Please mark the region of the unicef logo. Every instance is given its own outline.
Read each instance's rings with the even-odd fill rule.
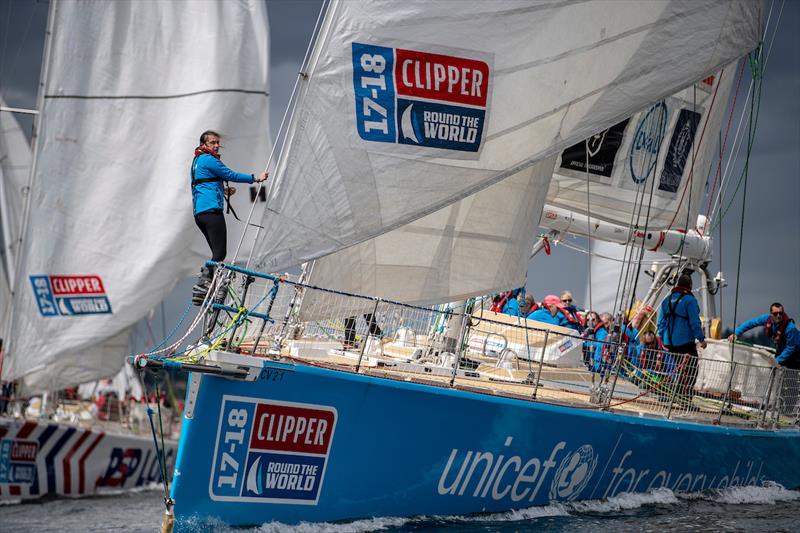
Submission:
[[[632,180],[637,184],[643,183],[651,174],[657,162],[657,155],[665,133],[667,118],[667,107],[663,101],[652,106],[638,124],[630,149],[629,164]]]
[[[565,500],[567,501],[575,499],[587,485],[597,465],[597,458],[591,445],[586,444],[571,453],[564,458],[556,472],[548,495],[551,501]]]

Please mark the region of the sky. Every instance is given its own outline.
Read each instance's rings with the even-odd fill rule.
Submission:
[[[789,316],[800,316],[800,98],[800,1],[788,0],[783,6],[778,29],[766,66],[757,133],[749,168],[743,235],[740,234],[743,190],[734,198],[714,242],[714,255],[710,268],[712,274],[721,270],[729,285],[721,291],[723,325],[729,327],[733,318],[737,280],[739,289],[738,322],[766,311],[772,301],[783,301]],[[48,4],[40,0],[0,0],[0,91],[9,106],[35,108]],[[274,140],[321,6],[318,0],[267,0],[270,29],[270,128]],[[588,256],[561,246],[555,246],[551,256],[539,255],[529,265],[527,286],[537,297],[567,289],[571,289],[579,306],[585,304]],[[180,284],[167,301],[164,320],[156,313],[153,336],[159,337],[183,310],[191,281]],[[746,67],[739,102],[741,107],[751,75]],[[783,3],[776,1],[773,8],[773,21],[777,19]],[[137,330],[143,341],[150,333],[142,327]],[[30,132],[30,120],[20,119],[25,131]],[[581,246],[587,245],[584,239],[567,237]],[[772,4],[767,1],[765,14]],[[741,268],[736,267],[741,255]]]

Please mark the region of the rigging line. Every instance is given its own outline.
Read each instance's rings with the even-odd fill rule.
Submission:
[[[696,143],[692,142],[692,152],[693,156],[691,161],[688,179],[681,193],[678,205],[671,221],[668,226],[670,230],[676,220],[686,194],[687,189],[689,189],[693,181],[696,156],[702,146],[704,135],[714,107],[720,83],[726,69],[721,69],[717,78],[717,82],[713,92],[711,102],[709,106],[705,111],[705,118],[698,142]],[[696,96],[697,84],[693,84],[693,111],[696,112]],[[683,241],[680,248],[682,252]],[[688,194],[691,196],[691,192]]]
[[[719,227],[725,215],[732,205],[736,195],[741,185],[743,174],[740,175],[734,194],[724,210],[720,209],[723,202],[724,194],[722,188],[724,184],[727,192],[727,179],[729,175],[727,171],[732,162],[738,158],[739,150],[743,142],[744,136],[739,139],[739,144],[736,150],[736,154],[729,157],[726,167],[726,171],[723,175],[723,183],[715,201],[715,209],[719,206],[721,215],[719,219],[715,221],[710,231],[712,231]],[[762,63],[760,67],[762,81],[776,35],[783,10],[783,2],[782,4],[775,25],[771,39]],[[737,130],[737,134],[734,140],[734,147],[744,118],[748,114],[747,110],[743,110]],[[760,107],[760,88],[759,91],[759,102],[755,107],[756,111],[756,125]],[[748,99],[751,91],[754,89],[755,80],[751,80],[750,87],[748,91]],[[759,54],[763,53],[763,48],[759,48]]]
[[[688,234],[689,221],[691,212],[692,191],[691,190],[693,183],[696,157],[703,139],[702,132],[700,139],[696,146],[693,142],[691,146],[692,158],[689,173],[689,178],[684,187],[684,193],[689,190],[685,221],[678,253],[679,257],[677,274],[680,275],[682,268],[682,263],[689,264],[689,259],[684,257],[684,250],[686,238]],[[703,129],[703,133],[710,118],[717,92],[725,71],[723,69],[717,79],[717,82],[711,104],[706,112],[706,120]],[[697,83],[693,87],[693,98],[692,111],[696,114],[696,103]],[[677,216],[677,209],[673,219]],[[680,202],[678,208],[680,210]],[[681,203],[683,198],[682,193]]]
[[[743,236],[746,207],[746,197],[749,169],[749,149],[748,154],[744,164],[744,188],[742,198],[742,212],[740,225],[739,246],[737,265],[736,286],[734,299],[733,328],[735,333],[738,310],[738,304],[740,288],[741,260],[743,241]],[[754,135],[755,125],[753,118],[755,97],[755,92],[754,97],[751,101],[750,120],[748,126],[748,149],[752,148],[752,139]],[[754,69],[753,76],[758,76],[757,92],[760,100],[761,87],[763,78],[758,70],[758,65],[756,64]],[[733,359],[733,350],[730,357]],[[760,53],[755,56],[760,58]]]
[[[734,192],[725,208],[721,213],[720,217],[716,222],[712,230],[716,229],[720,226],[728,211],[732,207],[739,190],[745,177],[746,166],[751,155],[752,149],[752,143],[754,139],[751,141],[748,137],[748,144],[745,155],[745,166],[742,170]],[[754,91],[753,99],[751,102],[751,106],[753,105],[753,101],[758,100],[758,102],[755,106],[755,117],[750,115],[748,126],[752,120],[755,128],[757,126],[760,109],[761,87],[761,83],[760,80]]]
[[[663,138],[661,142],[657,143],[657,148],[655,156],[654,176],[651,185],[650,193],[645,221],[645,225],[643,230],[642,245],[639,249],[639,256],[636,267],[634,280],[632,286],[629,308],[633,309],[636,294],[635,294],[641,272],[641,267],[645,251],[644,241],[648,233],[651,210],[654,196],[656,168],[660,154],[660,150],[663,143]],[[661,117],[664,122],[666,121],[666,113]],[[659,131],[665,131],[660,129],[659,129]]]
[[[586,157],[585,162],[585,169],[587,200],[587,234],[591,240],[591,202],[590,189],[589,166],[589,141],[588,137],[585,141],[585,153]],[[592,266],[591,255],[589,255],[588,266],[588,300],[589,310],[593,309],[592,284]]]
[[[730,155],[726,164],[725,169],[722,175],[722,182],[720,185],[720,189],[714,201],[714,205],[712,211],[718,210],[722,200],[723,194],[722,188],[726,183],[729,174],[729,170],[732,163],[738,156],[738,149],[737,147],[736,156]],[[741,114],[734,139],[733,146],[736,147],[738,142],[740,147],[743,139],[740,135],[741,128],[747,111],[746,105],[754,88],[754,80],[751,79],[745,101],[745,106]],[[767,48],[765,57],[761,67],[762,74],[768,62],[782,15],[785,0],[781,5],[773,30],[769,45]],[[774,0],[770,3],[770,8],[762,36],[762,44],[766,38],[774,4]],[[743,56],[742,60],[744,65],[745,58]],[[709,232],[713,231],[713,225]]]
[[[637,188],[634,203],[634,207],[631,213],[631,219],[628,226],[628,239],[623,257],[624,259],[624,267],[620,272],[613,310],[613,314],[616,315],[618,307],[622,308],[626,299],[627,288],[630,278],[631,264],[633,260],[635,236],[634,230],[634,217],[636,221],[635,227],[637,227],[641,219],[641,213],[646,186]],[[653,182],[655,181],[656,165],[652,165],[653,160],[650,152],[647,157],[642,159],[640,163],[640,175],[646,169],[653,168]],[[652,123],[648,124],[649,133],[654,132],[663,142],[664,129],[663,116],[661,121],[653,127]],[[645,181],[649,176],[649,172],[645,176]],[[657,152],[655,162],[657,165]],[[658,144],[660,150],[660,141]]]
[[[722,165],[724,157],[725,146],[727,145],[728,136],[735,111],[737,98],[739,93],[744,71],[745,62],[741,58],[740,66],[737,78],[737,82],[725,131],[724,139],[720,139],[720,150],[717,168],[712,186],[708,194],[708,204],[706,210],[706,215],[707,219],[711,211],[712,203],[717,184],[722,175]]]
[[[561,241],[559,245],[578,252],[598,258],[619,263],[624,263],[624,259],[620,259],[619,257],[615,257],[591,251],[576,244],[569,243],[566,241]],[[671,262],[670,258],[665,260],[653,260],[652,264],[667,264]]]
[[[268,171],[274,157],[276,148],[281,142],[281,135],[288,136],[289,123],[292,119],[300,98],[298,89],[301,79],[307,79],[306,71],[310,61],[310,56],[314,45],[319,38],[322,31],[321,24],[323,20],[323,14],[327,12],[328,1],[323,1],[315,25],[312,35],[304,55],[300,70],[295,79],[289,101],[283,115],[277,134],[263,171]],[[252,219],[257,202],[253,202],[249,211],[246,224],[236,248],[233,257],[233,262],[237,259]],[[249,268],[253,257],[260,232],[262,228],[259,225],[256,229],[248,258],[245,264],[245,268]],[[264,214],[267,210],[270,196],[278,177],[276,175],[270,182],[266,193],[266,201],[264,207]],[[255,196],[257,199],[264,185],[261,181],[257,187]],[[281,154],[284,147],[282,146]]]
[[[631,216],[628,225],[628,235],[623,256],[626,266],[629,259],[629,254],[632,258],[631,237],[633,233],[634,220],[636,216],[636,207],[640,201],[640,190],[637,188],[635,195],[634,202],[634,206],[631,212]],[[612,311],[612,314],[616,314],[618,304],[623,301],[619,293],[624,290],[623,279],[627,269],[623,268],[620,272]],[[642,163],[642,168],[648,168],[650,160],[646,158]],[[627,283],[627,278],[624,282]]]

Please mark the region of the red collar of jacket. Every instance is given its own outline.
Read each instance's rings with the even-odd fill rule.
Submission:
[[[217,159],[220,160],[220,156],[202,146],[200,146],[195,149],[194,154],[196,156],[203,154],[206,154],[211,155]]]

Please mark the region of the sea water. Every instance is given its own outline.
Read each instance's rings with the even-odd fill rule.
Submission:
[[[790,491],[774,484],[763,487],[740,487],[689,494],[675,494],[667,489],[660,489],[648,494],[622,494],[606,500],[566,503],[498,513],[464,516],[417,517],[413,518],[381,517],[334,524],[302,524],[293,526],[277,523],[267,523],[251,528],[232,528],[218,523],[202,530],[217,533],[356,533],[374,531],[399,532],[512,532],[531,531],[554,532],[588,531],[597,532],[634,532],[638,533],[671,531],[760,532],[800,532],[800,491]],[[60,499],[30,503],[0,505],[0,531],[19,532],[154,532],[159,530],[163,513],[162,495],[156,488],[130,493],[119,493],[83,499]]]

